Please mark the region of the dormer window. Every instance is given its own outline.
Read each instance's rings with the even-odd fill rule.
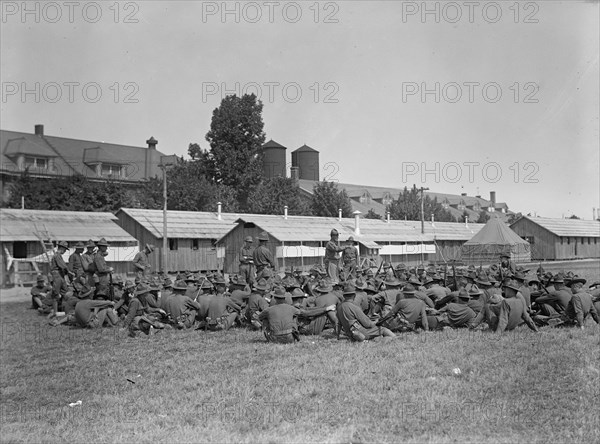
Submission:
[[[24,161],[24,167],[27,168],[44,169],[48,169],[49,165],[49,159],[47,158],[41,157],[25,156]]]
[[[457,207],[458,210],[464,211],[466,209],[466,205],[464,200],[461,199]]]
[[[122,166],[120,165],[114,164],[102,163],[101,168],[101,175],[105,177],[121,177],[122,171]]]

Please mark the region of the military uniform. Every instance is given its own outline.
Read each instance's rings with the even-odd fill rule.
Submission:
[[[75,318],[78,325],[89,328],[101,328],[106,323],[110,326],[115,326],[118,322],[118,318],[112,307],[113,307],[114,303],[107,301],[102,301],[86,299],[78,302],[75,307]]]
[[[146,244],[145,248],[137,253],[136,254],[132,262],[137,272],[138,277],[143,278],[147,277],[149,273],[151,266],[149,262],[148,254],[153,252],[154,248],[152,245]]]
[[[88,283],[90,287],[94,288],[95,284],[94,279],[95,270],[94,261],[95,252],[94,251],[96,244],[90,239],[86,245],[87,250],[81,256],[82,268],[86,276]]]
[[[358,249],[355,246],[354,238],[350,237],[347,241],[348,245],[343,248],[342,253],[343,275],[344,280],[355,279],[357,275],[357,271],[359,255]]]
[[[384,327],[377,326],[374,322],[365,315],[358,305],[351,301],[355,295],[355,287],[351,284],[347,284],[344,288],[343,295],[344,301],[337,305],[336,316],[339,321],[341,328],[344,332],[351,340],[360,342],[382,336],[396,337],[391,331]]]
[[[254,250],[252,258],[256,269],[256,278],[257,280],[263,277],[265,271],[267,270],[274,269],[274,261],[273,256],[271,252],[264,243],[268,241],[268,235],[266,232],[262,232],[258,237],[260,243],[258,247]]]
[[[333,283],[337,283],[339,279],[339,265],[340,257],[339,253],[345,249],[339,245],[338,240],[339,233],[334,228],[331,233],[331,240],[328,241],[325,248],[325,253],[324,264],[327,275]]]
[[[65,242],[59,242],[57,250],[52,257],[50,265],[50,270],[53,278],[52,289],[52,298],[57,302],[67,291],[67,284],[68,286],[67,278],[69,270],[59,250],[63,249],[68,251],[68,244]]]
[[[250,245],[253,241],[252,237],[249,236],[245,238],[245,245],[241,247],[240,252],[240,256],[239,273],[242,277],[246,283],[251,285],[254,280],[254,263],[253,258],[254,248]]]
[[[102,249],[101,247],[108,247],[108,242],[103,238],[96,243],[99,249],[94,256],[94,262],[95,272],[99,280],[96,293],[96,298],[107,298],[109,293],[110,275],[112,273],[113,269],[107,265],[105,258],[107,255],[106,249]]]
[[[68,263],[68,267],[69,271],[73,274],[73,276],[77,278],[85,273],[83,266],[83,262],[81,254],[83,252],[84,244],[80,242],[76,244],[74,253],[69,256]]]

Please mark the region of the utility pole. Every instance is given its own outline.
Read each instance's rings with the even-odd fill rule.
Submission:
[[[177,162],[177,156],[173,155],[168,156],[161,156],[161,162],[159,165],[163,172],[163,227],[162,266],[162,270],[165,275],[168,273],[168,268],[167,264],[168,260],[168,240],[167,217],[167,167],[174,166]]]
[[[424,191],[429,190],[429,188],[420,187],[421,199],[421,233],[424,234]]]

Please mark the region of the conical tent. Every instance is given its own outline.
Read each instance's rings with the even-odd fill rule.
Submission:
[[[497,217],[492,217],[481,230],[461,247],[462,262],[475,265],[499,262],[501,253],[509,255],[513,262],[527,262],[531,260],[531,251],[530,244],[519,236]]]

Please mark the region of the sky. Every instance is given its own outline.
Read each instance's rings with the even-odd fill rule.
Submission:
[[[321,179],[386,187],[424,186],[435,192],[489,196],[490,190],[513,211],[548,217],[576,216],[591,220],[593,208],[600,208],[599,79],[599,3],[595,1],[545,1],[531,2],[412,2],[408,1],[266,2],[139,1],[135,2],[1,2],[0,71],[2,86],[0,129],[33,133],[34,124],[43,124],[47,135],[142,146],[151,135],[158,139],[158,149],[166,154],[186,155],[190,142],[209,149],[206,139],[213,111],[226,94],[254,92],[262,99],[265,136],[285,146],[291,164],[291,152],[305,143],[320,152]]]

